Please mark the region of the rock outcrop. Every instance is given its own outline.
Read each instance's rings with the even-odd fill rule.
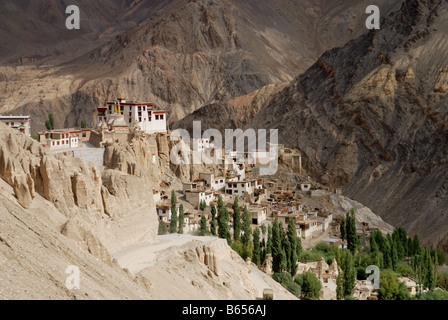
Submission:
[[[79,229],[77,225],[69,222],[65,224],[61,235],[58,225],[66,219],[62,213],[56,209],[54,205],[37,193],[29,209],[25,209],[17,203],[13,188],[0,177],[0,300],[96,300],[149,299],[153,298],[145,289],[136,283],[117,266],[111,265],[110,257],[105,249],[101,246],[92,233]],[[72,289],[66,285],[72,283],[69,278],[73,274],[68,267],[78,267],[80,274],[79,289]]]
[[[164,250],[158,249],[155,261],[147,261],[148,253],[139,257],[133,256],[132,261],[138,265],[151,264],[137,274],[138,283],[146,283],[156,299],[184,299],[193,300],[226,299],[237,300],[242,299],[249,300],[261,298],[265,287],[274,289],[276,299],[297,299],[294,296],[269,276],[265,274],[252,264],[248,264],[235,252],[228,245],[225,239],[220,239],[209,237],[195,237],[199,240],[194,239],[182,245],[174,246]],[[175,242],[176,238],[186,236],[170,235],[166,237]]]
[[[91,163],[85,163],[83,160],[60,155],[54,156],[36,142],[20,133],[0,124],[0,177],[13,187],[16,198],[22,207],[30,208],[36,193],[42,196],[56,207],[70,222],[70,228],[60,226],[68,236],[74,236],[74,240],[87,242],[86,247],[93,253],[97,253],[101,260],[108,255],[98,248],[103,247],[110,251],[118,250],[124,246],[138,243],[144,241],[154,241],[157,228],[157,217],[154,203],[151,190],[150,177],[142,178],[143,174],[129,175],[116,170],[106,170],[102,172]],[[82,231],[80,236],[70,230],[78,228]]]

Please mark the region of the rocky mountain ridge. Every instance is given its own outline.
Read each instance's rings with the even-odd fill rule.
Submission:
[[[344,187],[344,194],[364,204],[393,225],[406,227],[411,234],[418,233],[426,244],[448,249],[446,226],[448,222],[446,212],[447,204],[447,124],[448,117],[447,98],[446,55],[448,51],[448,43],[445,36],[448,29],[447,1],[408,0],[404,2],[401,8],[384,19],[380,30],[367,32],[343,47],[330,50],[323,54],[313,66],[278,93],[264,97],[267,102],[260,107],[246,103],[246,114],[239,117],[254,113],[250,120],[241,124],[243,128],[278,128],[281,142],[301,150],[306,170],[324,184]],[[206,114],[223,114],[232,109],[231,103],[223,103],[218,112],[213,105],[204,107],[172,127],[182,127]],[[217,125],[216,129],[231,128],[232,124],[228,121],[215,121],[211,118],[207,122]]]
[[[80,6],[82,21],[81,30],[68,31],[65,27],[64,17],[66,2],[36,0],[32,2],[6,0],[2,4],[4,11],[0,11],[0,19],[10,33],[0,37],[0,58],[3,62],[0,68],[0,113],[31,114],[33,118],[33,133],[44,129],[44,121],[50,111],[55,115],[57,125],[61,127],[79,126],[82,118],[92,127],[95,123],[95,107],[119,96],[152,101],[169,111],[172,122],[179,119],[204,105],[247,94],[266,85],[289,81],[309,67],[325,49],[342,45],[362,32],[366,16],[364,3],[360,0],[342,1],[325,0],[233,1],[214,0],[138,1],[101,1],[96,3],[80,0],[69,3]],[[377,0],[384,14],[394,10],[401,1]],[[34,30],[39,30],[39,35],[33,38]],[[17,25],[17,19],[24,22]]]

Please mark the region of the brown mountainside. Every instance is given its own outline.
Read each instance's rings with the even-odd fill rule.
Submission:
[[[267,85],[289,81],[312,65],[324,50],[344,44],[362,33],[365,19],[365,3],[359,0],[343,1],[292,0],[262,1],[185,0],[165,1],[104,1],[94,2],[79,0],[69,4],[79,5],[81,12],[81,30],[65,30],[65,7],[68,1],[9,1],[2,1],[0,37],[0,60],[4,62],[0,68],[0,113],[29,114],[33,115],[33,131],[44,129],[44,120],[50,110],[55,114],[58,127],[79,125],[81,118],[94,125],[94,107],[119,95],[145,100],[151,100],[169,109],[172,120],[179,119],[202,106],[250,93]],[[396,8],[401,1],[382,1],[378,1],[384,14]]]
[[[447,63],[448,43],[446,36],[448,29],[447,1],[406,0],[399,11],[393,13],[384,20],[381,30],[368,32],[343,47],[330,50],[323,54],[314,65],[279,93],[264,98],[268,103],[254,108],[247,104],[247,115],[255,110],[256,116],[242,126],[246,128],[278,128],[281,142],[302,150],[308,172],[319,177],[321,182],[343,187],[347,196],[359,201],[380,215],[391,224],[404,226],[412,233],[419,233],[427,243],[448,248],[447,224],[448,188],[448,122],[447,96],[448,86],[448,67]],[[179,127],[188,126],[192,119],[200,119],[204,113],[212,114],[214,106],[207,106],[174,126]],[[225,128],[230,122],[213,123],[219,128]],[[232,109],[231,103],[220,107]]]

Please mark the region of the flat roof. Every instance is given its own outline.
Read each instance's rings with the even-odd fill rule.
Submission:
[[[31,119],[31,116],[15,116],[11,115],[7,116],[4,115],[0,115],[0,120],[5,120],[18,119],[22,119],[26,120]]]

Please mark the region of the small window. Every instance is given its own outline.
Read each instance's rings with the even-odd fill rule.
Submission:
[[[160,120],[163,120],[164,119],[164,115],[160,115]]]
[[[82,137],[86,137],[87,135],[88,134],[84,133],[83,132]]]
[[[155,118],[157,120],[159,120],[159,115],[156,115]]]

